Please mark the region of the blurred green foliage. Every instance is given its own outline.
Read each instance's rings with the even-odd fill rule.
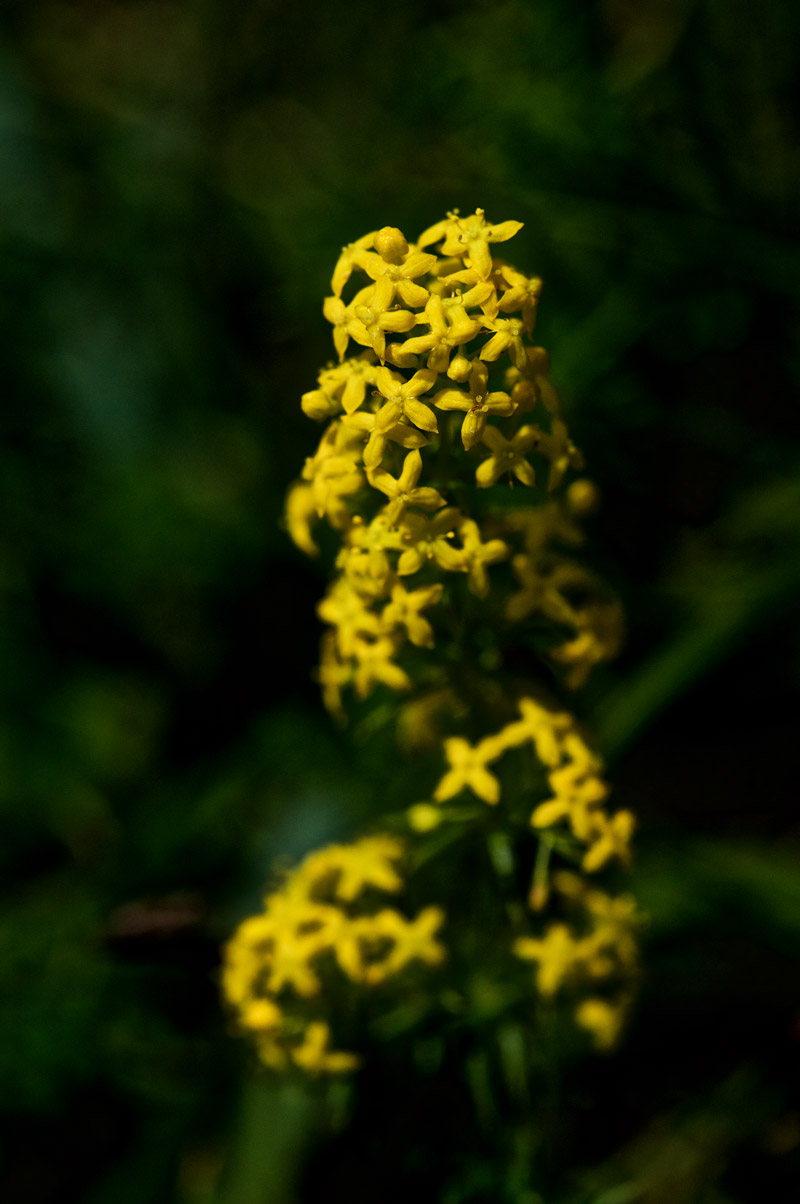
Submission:
[[[0,641],[4,706],[0,736],[3,879],[0,900],[0,1199],[28,1204],[278,1204],[319,1198],[587,1204],[701,1204],[797,1199],[800,1139],[797,1069],[800,920],[795,756],[799,662],[794,606],[800,575],[797,396],[800,361],[798,14],[777,0],[525,0],[290,6],[276,0],[7,0],[0,15],[0,283],[5,391],[0,449]],[[642,1003],[629,1040],[616,1058],[545,1068],[536,1129],[524,1100],[500,1102],[478,1061],[441,1067],[421,1048],[412,1068],[400,1054],[323,1098],[259,1077],[246,1050],[228,1037],[215,988],[219,944],[254,904],[275,860],[352,830],[399,791],[382,741],[339,733],[321,712],[312,678],[324,567],[304,564],[278,526],[283,494],[315,440],[298,404],[330,350],[319,308],[340,245],[386,222],[415,234],[453,206],[526,221],[515,245],[520,266],[545,277],[540,334],[604,505],[592,529],[594,559],[623,593],[631,624],[627,649],[578,702],[614,757],[617,798],[642,817],[635,888],[651,917]]]

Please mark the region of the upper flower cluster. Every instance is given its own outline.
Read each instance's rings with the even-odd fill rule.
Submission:
[[[388,226],[344,248],[333,272],[331,296],[323,303],[339,362],[325,367],[301,403],[307,416],[327,424],[318,447],[287,499],[287,527],[298,545],[311,554],[317,550],[312,526],[323,517],[342,535],[336,575],[318,613],[333,629],[323,646],[321,677],[326,703],[338,711],[345,686],[364,697],[379,683],[399,691],[410,689],[411,679],[401,660],[408,646],[432,647],[436,634],[436,615],[459,576],[479,599],[489,596],[494,566],[505,564],[493,602],[500,623],[518,623],[541,615],[564,631],[561,643],[553,642],[548,655],[566,666],[567,685],[580,685],[594,664],[617,651],[621,625],[619,608],[595,577],[558,549],[582,539],[574,519],[592,502],[589,483],[576,481],[564,498],[541,505],[487,509],[482,492],[506,483],[532,489],[536,502],[556,493],[568,471],[583,466],[550,381],[548,354],[532,340],[541,281],[524,275],[491,252],[519,232],[521,222],[490,223],[480,209],[466,219],[453,212],[410,244],[400,230]]]

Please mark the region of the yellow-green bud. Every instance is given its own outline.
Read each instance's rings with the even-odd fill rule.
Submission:
[[[322,421],[330,417],[338,411],[338,404],[320,389],[303,394],[301,400],[301,407],[306,416],[316,421]]]
[[[447,369],[447,376],[458,383],[462,383],[469,379],[472,368],[472,364],[470,360],[462,354],[457,354],[452,359]]]
[[[376,233],[373,240],[374,247],[384,261],[391,264],[402,258],[409,251],[409,245],[402,232],[398,228],[386,226]]]
[[[585,516],[595,511],[599,503],[599,490],[593,482],[586,478],[581,478],[572,482],[567,490],[566,499],[567,505],[571,513],[577,516]]]

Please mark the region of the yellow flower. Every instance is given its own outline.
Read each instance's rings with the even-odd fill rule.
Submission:
[[[327,595],[317,606],[317,613],[322,620],[336,628],[337,644],[338,650],[343,657],[353,656],[353,647],[356,637],[370,637],[377,638],[381,631],[381,624],[378,616],[367,609],[362,598],[347,579],[339,577],[335,580]]]
[[[347,326],[350,316],[346,307],[340,297],[332,296],[325,299],[323,306],[323,315],[333,326],[333,342],[341,362],[343,360],[349,341]]]
[[[498,309],[504,312],[521,311],[526,333],[531,334],[534,328],[538,301],[543,282],[537,277],[528,278],[507,264],[501,264],[500,273],[509,286],[498,302]]]
[[[583,1000],[577,1007],[575,1013],[575,1021],[591,1034],[593,1042],[598,1049],[610,1049],[616,1042],[625,1019],[625,1000],[613,1002],[600,998],[593,997]]]
[[[279,1028],[283,1018],[281,1010],[273,1000],[266,998],[261,998],[247,1005],[241,1013],[240,1022],[243,1027],[256,1031],[267,1032]]]
[[[419,450],[412,450],[406,455],[400,476],[396,479],[383,469],[376,468],[368,472],[369,483],[389,497],[389,504],[385,509],[386,520],[391,524],[396,524],[405,512],[407,506],[412,505],[425,509],[438,509],[446,506],[446,501],[437,490],[430,487],[421,487],[417,485],[422,469],[422,459]]]
[[[440,583],[409,592],[398,582],[392,589],[391,601],[385,606],[380,620],[383,627],[391,629],[398,625],[405,627],[411,642],[420,647],[432,647],[434,643],[433,629],[428,621],[419,612],[440,601],[444,586]]]
[[[391,526],[380,512],[367,526],[359,515],[355,517],[347,534],[345,546],[340,553],[336,563],[345,569],[361,591],[372,598],[388,592],[390,568],[386,550],[399,550],[403,545],[402,534]],[[370,579],[369,583],[364,580],[365,573]]]
[[[511,566],[521,585],[521,589],[508,599],[506,610],[507,617],[513,621],[521,621],[534,611],[538,610],[557,623],[576,625],[576,613],[560,591],[561,581],[557,568],[551,567],[545,572],[541,571],[530,556],[520,553],[512,559]],[[557,659],[563,649],[550,650],[549,655]]]
[[[336,397],[321,388],[305,392],[301,398],[301,407],[306,416],[317,422],[332,418],[340,412],[340,404]]]
[[[401,230],[396,227],[384,226],[376,233],[373,240],[373,245],[383,260],[387,263],[398,263],[409,253],[409,245]]]
[[[331,880],[334,898],[350,902],[368,887],[394,894],[402,888],[403,883],[394,865],[403,855],[403,843],[392,836],[377,835],[363,838],[351,844],[331,845],[310,854],[294,876],[304,891]]]
[[[415,573],[423,566],[426,560],[432,559],[438,566],[446,571],[465,571],[466,567],[463,552],[455,547],[449,541],[462,519],[459,511],[451,507],[442,511],[429,520],[418,514],[407,514],[404,518],[402,528],[403,541],[407,545],[398,562],[397,574],[403,576]]]
[[[530,741],[534,746],[539,760],[542,764],[553,768],[559,765],[563,754],[563,735],[572,725],[573,721],[570,715],[563,712],[553,712],[530,698],[519,699],[520,720],[508,725],[498,736],[505,748],[518,747]]]
[[[415,354],[428,352],[428,368],[437,373],[444,373],[447,369],[452,349],[470,341],[482,328],[482,321],[477,318],[470,318],[461,306],[445,309],[441,297],[435,295],[430,297],[426,305],[423,317],[416,319],[430,326],[429,334],[412,337],[404,343],[404,352]]]
[[[408,332],[415,324],[417,315],[407,310],[392,308],[395,289],[393,282],[387,276],[383,276],[369,291],[369,296],[351,305],[352,315],[348,321],[347,328],[348,333],[357,343],[371,348],[379,358],[383,359],[386,345],[386,334]]]
[[[323,1073],[340,1073],[352,1070],[359,1065],[360,1059],[354,1054],[347,1052],[330,1050],[330,1030],[328,1024],[321,1021],[315,1021],[309,1025],[302,1043],[291,1051],[293,1060],[299,1067],[312,1074]]]
[[[547,775],[555,796],[536,807],[531,817],[531,825],[537,828],[551,827],[564,819],[568,820],[575,835],[579,840],[588,841],[595,829],[598,818],[597,805],[602,803],[609,793],[607,785],[593,772],[580,765],[568,764]]]
[[[395,910],[384,910],[377,914],[372,921],[372,932],[374,936],[389,940],[392,944],[389,952],[367,968],[365,977],[368,984],[376,984],[399,972],[414,960],[420,960],[429,965],[438,965],[445,958],[445,948],[434,938],[444,920],[444,912],[439,907],[427,907],[414,920],[408,921]]]
[[[464,561],[468,572],[468,586],[471,592],[480,598],[486,597],[489,591],[490,584],[486,566],[505,560],[509,551],[508,546],[501,540],[495,539],[482,543],[480,529],[477,523],[468,519],[462,522],[459,531],[463,544]]]
[[[486,428],[486,423],[488,415],[508,416],[513,412],[514,406],[508,394],[501,392],[487,392],[488,370],[485,365],[478,360],[472,364],[469,382],[469,392],[465,394],[462,390],[451,388],[442,389],[432,397],[431,402],[435,407],[447,411],[456,410],[466,412],[461,432],[464,449],[469,450],[482,439]]]
[[[493,485],[506,473],[512,473],[524,484],[530,486],[535,484],[534,470],[524,457],[527,452],[538,445],[539,430],[531,425],[520,428],[509,442],[496,428],[487,426],[482,437],[482,442],[490,448],[492,454],[478,466],[476,473],[476,481],[479,487],[487,488]]]
[[[507,241],[522,228],[523,222],[508,221],[493,225],[484,221],[484,211],[478,208],[474,215],[461,219],[456,211],[448,215],[448,220],[429,229],[420,237],[419,246],[429,245],[444,237],[442,252],[445,256],[466,257],[467,262],[477,273],[482,280],[488,279],[493,267],[489,244]]]
[[[487,764],[496,759],[499,754],[495,742],[484,740],[474,747],[461,737],[452,737],[445,740],[444,750],[451,767],[438,784],[433,797],[438,802],[442,802],[456,795],[466,788],[471,789],[477,796],[490,805],[499,803],[501,791],[499,780],[487,770]]]
[[[305,482],[297,482],[290,489],[286,499],[285,514],[287,529],[291,538],[298,548],[310,556],[316,556],[320,550],[314,540],[311,531],[311,521],[317,518],[317,508],[312,487]]]
[[[568,468],[573,467],[579,469],[584,466],[583,457],[571,441],[566,424],[558,418],[552,421],[551,433],[539,432],[537,450],[551,462],[547,491],[551,492],[559,486]]]
[[[497,319],[485,322],[486,328],[496,333],[485,343],[480,352],[480,358],[486,361],[496,361],[503,352],[508,350],[513,364],[520,370],[526,363],[526,347],[523,341],[524,323],[518,319]]]
[[[377,389],[384,398],[385,403],[377,414],[376,429],[383,434],[396,425],[403,416],[416,426],[428,432],[434,432],[438,430],[436,418],[428,406],[418,400],[419,396],[428,391],[436,383],[437,373],[424,369],[419,371],[407,382],[399,375],[384,367],[379,369],[376,374]]]
[[[356,636],[353,646],[353,655],[356,661],[354,683],[357,694],[362,698],[366,697],[377,684],[383,684],[396,691],[404,691],[410,689],[413,683],[406,672],[392,660],[396,650],[394,642],[389,638],[382,638],[371,642]]]
[[[428,274],[436,262],[436,256],[422,251],[410,251],[401,232],[397,230],[394,237],[390,235],[382,239],[384,250],[398,250],[404,242],[407,250],[400,255],[392,255],[388,260],[384,253],[377,254],[364,250],[357,253],[357,264],[376,282],[387,279],[393,286],[392,300],[395,292],[407,306],[417,308],[425,305],[429,296],[428,290],[414,282],[421,276]]]
[[[585,943],[574,936],[566,924],[555,924],[550,926],[542,939],[523,937],[514,941],[513,952],[522,959],[538,962],[537,988],[544,997],[552,997],[563,983],[583,964],[586,950]]]
[[[549,651],[550,657],[557,662],[571,666],[565,678],[566,685],[570,688],[578,688],[584,684],[595,664],[611,658],[618,652],[623,633],[622,611],[618,601],[613,598],[591,600],[573,616],[572,622],[579,630],[575,638]]]
[[[368,438],[363,453],[364,466],[369,470],[379,467],[384,457],[390,440],[407,449],[417,449],[428,445],[428,438],[415,427],[400,422],[384,431],[378,427],[378,414],[361,411],[342,418],[343,423],[353,429],[367,434]]]
[[[362,405],[366,395],[367,388],[375,384],[376,365],[374,355],[370,350],[350,358],[333,368],[328,368],[319,374],[320,391],[333,398],[338,398],[346,415],[353,414]]]
[[[586,872],[592,872],[603,867],[612,857],[618,857],[623,864],[630,862],[630,842],[635,824],[635,818],[630,811],[622,810],[610,818],[602,813],[594,814],[593,821],[592,843],[583,860],[582,867]]]
[[[353,243],[343,247],[333,273],[331,288],[336,297],[340,297],[342,290],[349,279],[353,269],[356,265],[355,258],[361,251],[373,245],[374,233],[369,233]]]

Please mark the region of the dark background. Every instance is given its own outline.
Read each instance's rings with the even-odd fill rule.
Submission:
[[[292,6],[268,0],[6,0],[0,11],[0,308],[3,370],[0,561],[2,675],[0,901],[0,1200],[23,1204],[275,1204],[301,1200],[561,1201],[607,1204],[797,1200],[799,1155],[800,893],[797,785],[800,548],[798,142],[799,16],[780,0],[564,0]],[[230,1036],[215,984],[220,944],[255,905],[276,856],[297,855],[380,811],[389,771],[328,721],[312,681],[326,564],[305,562],[279,526],[283,494],[319,435],[298,405],[332,350],[320,307],[340,246],[385,223],[414,236],[453,207],[526,223],[512,246],[516,265],[545,279],[538,334],[604,505],[591,524],[594,561],[620,590],[630,618],[626,650],[576,704],[601,737],[618,800],[641,820],[634,887],[648,915],[642,1002],[621,1054],[572,1067],[559,1112],[568,1131],[558,1162],[535,1187],[514,1178],[501,1117],[476,1140],[454,1070],[451,1110],[425,1111],[401,1066],[363,1075],[346,1107],[255,1073],[251,1051]]]

